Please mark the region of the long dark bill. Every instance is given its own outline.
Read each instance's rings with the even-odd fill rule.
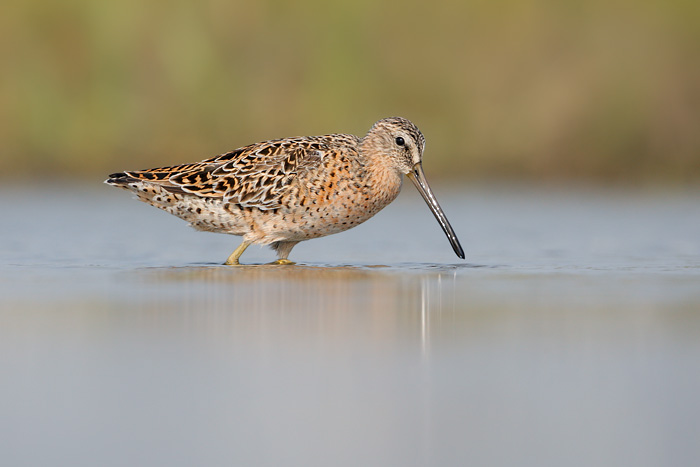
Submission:
[[[465,254],[456,235],[426,180],[421,163],[416,163],[413,168],[413,171],[407,174],[418,190],[427,204],[445,233],[452,246],[454,251],[460,259],[465,259]]]

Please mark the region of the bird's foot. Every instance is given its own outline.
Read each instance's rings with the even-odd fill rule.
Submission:
[[[295,265],[296,263],[287,259],[279,259],[275,261],[269,264],[273,265]]]

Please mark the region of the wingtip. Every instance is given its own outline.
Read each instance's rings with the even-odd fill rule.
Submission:
[[[127,173],[123,172],[117,172],[119,173],[114,173],[110,174],[106,180],[104,182],[105,184],[112,185],[119,185],[120,183],[124,183],[128,177],[129,177]]]

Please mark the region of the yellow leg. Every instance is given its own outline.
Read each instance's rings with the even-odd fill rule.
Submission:
[[[278,255],[278,259],[270,264],[279,265],[292,265],[296,264],[296,263],[287,259],[293,247],[300,242],[296,241],[281,241],[271,244],[272,248],[276,251]]]
[[[233,252],[228,258],[225,263],[225,265],[239,265],[239,258],[251,243],[244,240]]]
[[[282,265],[292,265],[296,264],[296,263],[285,258],[286,259],[279,259],[269,264]]]

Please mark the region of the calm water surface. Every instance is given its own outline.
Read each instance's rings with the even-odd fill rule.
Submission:
[[[113,466],[136,465],[376,466],[471,465],[496,466],[695,466],[700,456],[700,192],[663,192],[507,187],[437,188],[437,194],[464,246],[468,261],[457,259],[436,222],[411,187],[377,217],[349,232],[300,244],[291,254],[298,266],[251,266],[232,268],[219,265],[237,245],[238,238],[192,231],[180,220],[131,199],[127,193],[105,187],[65,186],[35,191],[15,187],[0,191],[2,236],[0,274],[0,464],[4,466]],[[273,252],[251,246],[241,260],[253,263],[273,261]]]

